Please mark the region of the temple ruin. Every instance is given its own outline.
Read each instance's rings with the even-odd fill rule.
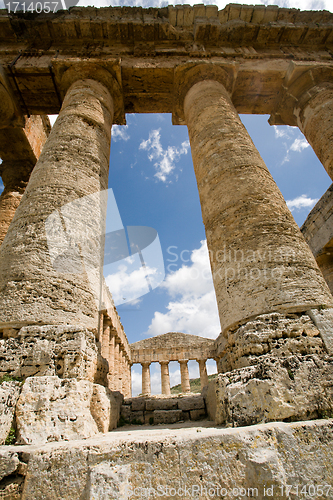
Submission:
[[[272,177],[240,119],[239,113],[269,114],[269,124],[298,126],[333,180],[333,14],[326,11],[306,12],[269,6],[228,5],[221,11],[214,5],[201,5],[143,9],[138,7],[75,8],[46,14],[0,13],[0,158],[0,171],[5,189],[0,197],[0,361],[0,497],[8,499],[125,499],[141,495],[153,499],[161,487],[165,498],[188,498],[184,486],[191,488],[192,498],[279,498],[298,497],[298,486],[305,485],[305,498],[332,498],[333,484],[332,426],[333,408],[333,333],[331,187],[317,204],[300,231]],[[187,125],[221,324],[221,333],[215,341],[176,332],[130,344],[102,275],[104,231],[112,124],[125,125],[127,113],[172,113],[173,125]],[[134,414],[147,424],[197,420],[208,413],[211,427],[168,429],[144,427],[139,431],[114,431],[121,416]],[[170,398],[168,362],[180,362],[183,396]],[[191,398],[187,362],[193,359],[199,363],[202,393]],[[149,364],[160,362],[163,397],[151,397]],[[143,398],[131,398],[131,365],[142,364]],[[208,384],[205,361],[215,359],[219,375]],[[229,252],[253,257],[240,261],[228,257]],[[46,115],[59,114],[52,130]]]

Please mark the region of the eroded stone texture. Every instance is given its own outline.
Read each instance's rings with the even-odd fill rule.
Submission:
[[[216,354],[219,358],[218,365],[219,372],[225,372],[246,366],[256,364],[259,360],[261,356],[269,354],[278,358],[292,355],[293,354],[303,355],[310,354],[326,355],[327,353],[321,337],[319,329],[315,325],[308,314],[295,314],[285,315],[278,313],[270,313],[272,314],[261,315],[239,327],[228,331],[220,335],[216,341]]]
[[[19,330],[12,329],[11,338],[0,339],[0,376],[8,373],[13,376],[23,378],[34,376],[58,376],[62,378],[73,378],[94,381],[101,378],[98,374],[101,362],[96,343],[94,333],[84,328],[69,325],[65,326],[43,325],[45,326],[36,326],[24,327]]]
[[[53,500],[57,498],[64,500],[104,500],[106,491],[112,499],[131,498],[135,488],[168,489],[165,498],[186,498],[184,494],[178,496],[172,495],[171,488],[188,487],[193,498],[204,500],[221,497],[221,487],[231,492],[233,488],[246,488],[247,497],[251,498],[248,488],[258,488],[257,492],[253,490],[252,497],[262,500],[268,498],[263,487],[274,486],[273,499],[286,499],[279,488],[287,485],[332,484],[333,478],[332,421],[321,420],[317,422],[279,423],[261,425],[250,428],[227,429],[215,428],[202,428],[164,430],[162,436],[160,428],[148,432],[132,431],[129,436],[127,431],[79,442],[65,443],[51,443],[40,448],[25,446],[13,448],[14,452],[23,452],[28,464],[22,500]],[[220,493],[210,494],[209,487],[220,487]],[[323,500],[326,496],[316,495],[317,500]],[[192,490],[195,485],[199,485],[199,491]]]
[[[0,310],[0,327],[13,326],[17,327],[41,322],[45,324],[79,324],[97,329],[97,312],[98,306],[91,282],[100,272],[102,250],[100,236],[103,232],[105,204],[99,196],[100,191],[107,189],[113,102],[108,90],[100,83],[87,79],[72,84],[64,99],[61,111],[34,169],[27,188],[0,250]],[[58,244],[49,248],[46,232],[51,235]],[[82,197],[92,195],[87,206],[81,204]],[[48,227],[44,224],[52,213],[52,218]],[[80,245],[82,256],[78,250]],[[91,280],[89,273],[94,275]]]
[[[0,129],[0,156],[2,160],[0,167],[0,173],[4,186],[4,190],[0,196],[0,245],[6,234],[11,221],[20,202],[33,168],[40,155],[42,149],[51,129],[48,117],[32,116],[28,118],[24,118],[24,126],[20,127],[9,127]]]
[[[119,414],[119,399],[114,398],[111,392],[106,388],[86,380],[62,379],[58,377],[42,376],[28,378],[24,383],[16,409],[17,442],[27,444],[40,444],[52,441],[72,440],[91,437],[101,432],[107,432],[116,426],[116,421]]]
[[[194,167],[199,191],[203,219],[205,226],[214,284],[219,310],[222,331],[259,314],[275,311],[305,311],[311,305],[333,304],[333,299],[313,257],[281,194],[243,125],[224,87],[218,82],[207,80],[195,84],[186,95],[184,108],[189,134]]]
[[[16,381],[9,381],[7,382],[2,382],[0,385],[0,444],[4,443],[13,425],[16,405],[19,397],[21,387],[21,383]],[[1,469],[0,474],[1,476]]]
[[[217,424],[230,424],[234,426],[242,426],[277,420],[286,421],[302,420],[325,417],[333,417],[333,358],[328,356],[309,355],[305,356],[292,356],[277,358],[272,356],[262,357],[256,365],[231,371],[223,374],[219,374],[216,380],[211,381],[204,391],[208,414]]]

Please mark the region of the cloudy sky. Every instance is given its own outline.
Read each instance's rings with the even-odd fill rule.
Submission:
[[[172,331],[179,331],[212,338],[216,338],[220,332],[220,327],[208,258],[207,249],[186,126],[171,126],[171,115],[127,115],[127,126],[113,126],[110,165],[109,186],[113,191],[123,226],[144,226],[156,229],[158,237],[139,254],[105,267],[105,276],[117,303],[120,316],[130,343],[152,336]],[[284,126],[270,127],[267,122],[268,116],[257,116],[243,115],[241,118],[282,193],[297,223],[302,224],[310,210],[330,185],[331,181],[299,129]],[[333,11],[333,0],[255,0],[255,4],[276,4],[282,7],[296,7],[304,10],[325,9]],[[80,0],[79,5],[93,5],[97,6],[118,5],[164,6],[169,2],[159,0],[128,1],[106,0]],[[141,391],[141,371],[137,364],[132,369],[134,395]],[[153,392],[158,393],[160,389],[160,374],[158,366],[151,365]],[[171,384],[180,383],[180,375],[177,363],[170,363]],[[195,362],[190,362],[190,377],[198,376],[198,368]],[[227,3],[222,1],[208,1],[202,3],[218,5],[221,10]],[[212,360],[208,365],[209,374],[215,371],[215,364]],[[164,269],[158,257],[160,248],[163,256]],[[170,3],[199,3],[179,0]],[[145,262],[145,269],[141,265],[143,257]]]

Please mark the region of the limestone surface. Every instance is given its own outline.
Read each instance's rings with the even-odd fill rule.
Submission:
[[[267,487],[273,488],[273,499],[286,500],[285,489],[288,485],[294,488],[289,498],[297,500],[296,488],[312,485],[317,489],[311,491],[317,500],[327,500],[326,490],[321,495],[317,485],[333,485],[333,451],[332,447],[333,425],[331,420],[291,423],[274,423],[234,429],[196,427],[192,428],[137,430],[112,433],[90,439],[68,443],[49,443],[43,446],[25,446],[9,447],[8,452],[20,453],[27,463],[22,500],[105,500],[106,491],[110,500],[127,500],[134,497],[135,487],[138,497],[145,492],[147,498],[158,498],[157,493],[166,492],[163,498],[177,500],[189,498],[204,500],[221,498],[255,498],[267,500]],[[191,491],[186,495],[177,489],[186,487]],[[232,495],[232,488],[238,488],[239,495]],[[221,495],[221,488],[226,488],[227,494]]]
[[[16,381],[11,381],[7,382],[2,382],[0,385],[0,444],[4,443],[13,425],[16,404],[18,400],[20,392],[21,387],[21,383]]]
[[[107,432],[116,426],[116,420],[119,413],[118,402],[108,389],[86,380],[64,379],[54,376],[41,376],[39,377],[29,377],[24,384],[16,408],[17,442],[27,444],[41,444],[52,441],[71,440],[90,437],[102,432]]]
[[[271,421],[292,421],[326,417],[333,417],[333,357],[321,357],[314,355],[294,356],[277,358],[272,356],[261,357],[256,365],[235,370],[218,375],[204,390],[204,394],[208,415],[218,424],[226,424],[234,426],[242,426]]]

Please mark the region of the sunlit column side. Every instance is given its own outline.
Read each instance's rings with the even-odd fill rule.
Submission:
[[[208,377],[206,365],[206,360],[198,360],[200,375],[201,389],[203,389],[207,384],[208,386]]]
[[[142,367],[142,394],[145,395],[150,395],[151,393],[151,389],[150,370],[150,363],[141,363]]]
[[[188,361],[186,360],[181,360],[183,361],[179,361],[181,377],[181,385],[182,391],[183,393],[187,393],[191,392],[190,385],[189,375],[188,366]]]
[[[280,192],[241,121],[223,85],[215,81],[207,80],[192,85],[185,98],[184,111],[189,133],[194,167],[199,191],[203,219],[205,226],[215,289],[219,311],[222,331],[260,314],[275,311],[305,311],[312,307],[323,305],[332,306],[333,299],[313,257]]]
[[[0,287],[4,292],[0,297],[0,328],[9,325],[18,327],[28,324],[77,324],[92,328],[97,328],[98,314],[97,291],[92,288],[88,275],[91,270],[99,271],[101,267],[103,247],[100,236],[104,230],[105,203],[98,194],[107,188],[112,120],[113,116],[113,100],[108,89],[102,83],[89,79],[77,81],[70,86],[64,99],[61,110],[42,151],[4,241],[0,248]],[[51,228],[54,237],[61,241],[65,248],[55,261],[51,259],[45,224],[51,213],[55,221]],[[82,198],[93,194],[92,202],[82,209]],[[70,213],[66,219],[62,210],[72,202]]]
[[[170,386],[169,367],[169,362],[160,362],[161,370],[161,391],[163,395],[171,395]]]

